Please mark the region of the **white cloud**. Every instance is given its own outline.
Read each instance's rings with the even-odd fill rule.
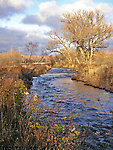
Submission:
[[[79,9],[85,9],[90,10],[94,9],[94,4],[92,0],[91,1],[89,0],[79,0],[71,4],[66,4],[61,6],[61,10],[63,10],[62,13],[64,12],[64,13],[68,11],[69,12],[74,11],[72,10],[77,11]]]
[[[109,4],[105,3],[101,3],[97,4],[97,9],[99,9],[106,14],[106,13],[109,14],[107,13],[112,13],[113,11],[113,6],[112,8]]]
[[[19,9],[23,8],[24,7],[28,7],[31,3],[33,1],[29,0],[0,0],[0,6],[5,7],[12,7],[18,10]]]
[[[49,2],[50,1],[46,2],[40,3],[39,8],[40,13],[45,15],[52,14],[53,14],[53,15],[57,13],[57,9],[55,8],[58,8],[56,4],[56,1],[51,1]],[[48,12],[48,14],[45,13]]]
[[[94,4],[93,0],[79,0],[80,3],[82,3],[90,5]]]
[[[0,0],[0,18],[4,18],[14,14],[15,13],[17,13],[23,10],[28,7],[32,4],[33,0]]]
[[[109,13],[113,12],[113,7],[106,3],[96,3],[92,0],[78,0],[74,2],[69,4],[65,4],[58,6],[55,0],[53,1],[51,1],[40,3],[39,8],[37,4],[38,11],[34,15],[26,16],[23,21],[23,23],[16,21],[16,19],[19,20],[18,16],[17,19],[15,16],[15,22],[18,22],[13,24],[14,18],[12,18],[12,23],[10,19],[7,26],[7,30],[3,30],[3,33],[1,30],[2,35],[1,35],[0,34],[1,43],[3,42],[4,44],[5,40],[5,38],[6,36],[6,43],[3,45],[9,45],[7,46],[12,45],[16,43],[16,46],[21,45],[23,46],[25,43],[26,42],[30,40],[34,41],[38,41],[40,44],[44,46],[44,43],[47,41],[48,37],[47,33],[53,28],[58,28],[60,24],[58,20],[58,16],[59,17],[64,13],[68,11],[75,11],[79,9],[94,10],[95,8],[97,9],[101,9],[105,13],[109,14]],[[12,13],[20,11],[29,6],[30,4],[33,0],[0,0],[0,17],[6,16],[11,14]],[[5,36],[3,39],[2,41],[2,36],[3,35]],[[17,42],[12,42],[15,40]],[[16,38],[16,34],[17,32],[17,36]],[[2,48],[3,46],[0,45]],[[6,33],[7,31],[8,35]],[[20,19],[21,21],[21,16]],[[11,35],[11,40],[10,38]],[[8,36],[8,41],[7,39]]]
[[[75,2],[70,4],[66,4],[59,6],[57,6],[56,1],[51,1],[40,3],[39,8],[39,10],[36,15],[27,16],[23,21],[25,23],[27,23],[43,25],[45,24],[51,27],[57,27],[59,24],[58,18],[64,13],[68,11],[68,12],[73,10],[77,11],[75,10],[82,9],[89,9],[87,10],[93,9],[93,6],[94,4],[92,0],[79,0]]]
[[[39,11],[38,18],[39,18],[41,22],[43,22],[47,21],[47,19],[51,16],[55,16],[59,14],[59,12],[60,8],[56,5],[56,1],[52,1],[48,2],[40,3],[39,7]]]
[[[40,38],[43,37],[47,37],[44,35],[48,34],[48,31],[49,33],[51,29],[48,27],[44,26],[32,25],[19,24],[15,24],[13,25],[15,26],[11,25],[6,28],[11,31],[12,30],[13,32],[13,30],[25,33],[26,37],[29,38],[31,37],[29,36],[35,36],[35,38],[40,37]]]

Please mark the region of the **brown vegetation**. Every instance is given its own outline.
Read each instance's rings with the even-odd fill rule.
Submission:
[[[9,65],[7,66],[11,65],[9,66],[13,65],[17,65],[21,63],[22,61],[22,59],[21,54],[16,51],[11,50],[9,51],[4,53],[0,53],[0,66],[6,66]]]
[[[54,107],[50,108],[44,106],[40,99],[33,92],[32,95],[33,96],[27,95],[27,89],[25,85],[27,85],[27,81],[31,81],[32,77],[47,72],[47,67],[43,65],[35,66],[37,65],[27,64],[23,67],[20,63],[16,64],[13,62],[10,63],[10,59],[7,57],[8,63],[4,63],[0,67],[0,147],[5,150],[12,149],[68,149],[78,149],[82,146],[86,136],[87,132],[85,128],[81,129],[80,130],[79,125],[73,125],[72,120],[74,116],[71,113],[69,118],[68,125],[66,119],[68,118],[65,116],[57,119],[58,113],[60,113],[60,107],[56,100]],[[7,53],[1,56],[9,55]]]
[[[23,83],[28,87],[26,88],[30,88],[32,84],[32,77],[35,76],[39,76],[39,75],[47,72],[47,70],[51,69],[47,66],[49,65],[43,64],[36,64],[30,63],[32,62],[25,63],[26,59],[27,58],[30,56],[26,56],[22,55],[19,53],[15,51],[8,51],[10,52],[2,53],[0,55],[0,74],[1,80],[2,82],[4,77],[7,78],[14,78],[15,80],[17,79],[21,79],[25,82]],[[39,63],[40,59],[41,61],[43,56],[38,56],[40,57],[36,57],[35,56],[34,61],[32,57],[33,62],[37,61]]]
[[[31,84],[32,77],[37,76],[47,71],[48,67],[43,64],[39,65],[33,64],[34,60],[31,61],[32,57],[32,52],[30,55],[30,61],[28,58],[26,64],[25,56],[22,57],[20,53],[11,51],[4,54],[0,54],[0,145],[3,149],[14,148],[24,149],[28,148],[37,149],[79,149],[86,144],[85,141],[89,134],[87,128],[79,124],[73,125],[72,119],[79,116],[72,116],[71,112],[67,122],[67,115],[62,118],[57,117],[60,112],[59,106],[57,100],[52,108],[45,107],[40,99],[35,95],[26,95],[27,91]],[[96,52],[98,48],[99,48],[104,44],[104,40],[112,35],[112,26],[103,23],[103,15],[98,11],[95,13],[91,11],[82,11],[84,12],[79,11],[79,12],[72,14],[65,14],[62,21],[64,22],[63,33],[60,35],[57,33],[52,34],[52,41],[50,41],[48,49],[52,52],[58,52],[62,55],[51,57],[50,61],[50,65],[55,63],[60,66],[71,67],[79,71],[73,78],[74,79],[84,81],[86,84],[105,89],[113,92],[113,69],[112,62],[113,54],[107,54],[104,52]],[[94,136],[98,139],[97,135],[94,132]],[[109,144],[111,144],[111,140]]]
[[[83,81],[88,85],[89,85],[100,88],[107,90],[111,92],[113,92],[113,54],[110,53],[108,54],[107,55],[105,51],[101,51],[103,52],[99,52],[95,53],[95,56],[93,57],[93,61],[92,65],[85,66],[80,70],[78,71],[80,72],[73,77],[72,76],[73,81],[74,79]]]
[[[112,24],[109,24],[105,22],[104,14],[102,14],[99,10],[93,11],[80,10],[76,12],[66,13],[61,17],[61,22],[63,22],[62,27],[60,33],[56,31],[50,34],[51,39],[48,43],[48,47],[47,49],[51,52],[56,52],[60,54],[61,55],[56,56],[59,60],[60,61],[56,61],[56,66],[59,66],[73,68],[79,72],[79,73],[75,75],[72,79],[80,80],[85,82],[86,84],[105,89],[110,91],[113,92],[113,74],[112,61],[113,55],[109,53],[110,54],[108,54],[101,50],[102,48],[106,48],[107,44],[105,40],[110,38],[113,34],[113,28]]]

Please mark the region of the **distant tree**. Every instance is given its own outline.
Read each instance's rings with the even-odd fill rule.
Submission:
[[[32,60],[32,55],[36,54],[36,53],[38,50],[38,43],[37,42],[33,43],[34,42],[28,42],[25,46],[26,51],[29,56],[29,62],[33,61]]]
[[[104,14],[103,14],[98,10],[94,11],[90,11],[82,10],[84,11],[78,10],[80,11],[69,13],[71,12],[63,14],[60,21],[62,22],[62,32],[59,36],[58,32],[56,32],[52,33],[50,37],[51,37],[52,40],[48,42],[49,46],[48,49],[52,52],[57,52],[63,54],[65,51],[67,57],[70,57],[70,55],[69,51],[73,49],[71,48],[75,48],[78,54],[76,58],[77,62],[80,63],[79,57],[82,57],[82,60],[86,62],[86,61],[90,61],[91,62],[93,54],[98,48],[102,48],[105,47],[105,41],[112,36],[113,30],[113,26],[110,24],[105,23]]]

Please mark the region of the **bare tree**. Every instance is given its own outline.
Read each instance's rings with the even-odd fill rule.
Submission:
[[[69,13],[71,12],[63,14],[60,21],[62,22],[62,29],[60,34],[57,32],[55,32],[50,35],[51,39],[52,40],[48,42],[48,50],[50,50],[52,52],[56,52],[60,53],[69,59],[69,61],[71,60],[70,51],[74,48],[78,54],[75,58],[78,63],[80,63],[80,61],[79,57],[82,57],[82,60],[86,62],[86,61],[90,61],[91,62],[92,57],[95,51],[99,48],[100,48],[104,47],[104,43],[106,39],[110,38],[113,32],[113,27],[111,24],[107,24],[105,23],[104,14],[103,14],[98,10],[94,11],[90,11],[82,10],[84,11],[78,10],[80,11]]]
[[[56,32],[51,32],[50,35],[51,40],[49,42],[48,40],[47,49],[48,51],[49,49],[50,53],[55,53],[55,52],[60,54],[64,56],[64,58],[66,58],[68,62],[68,63],[72,63],[73,59],[72,61],[72,53],[70,53],[72,49],[73,50],[72,44],[68,39],[67,41],[64,37],[64,33],[62,31],[61,35],[60,33],[57,32],[59,31],[54,31]],[[75,56],[76,61],[79,63],[79,61],[77,57]]]
[[[104,14],[103,14],[98,10],[94,11],[90,11],[82,10],[84,11],[79,10],[79,11],[71,13],[67,13],[62,16],[61,21],[63,24],[62,28],[64,35],[65,39],[69,40],[71,44],[72,43],[75,44],[76,47],[79,52],[80,50],[80,52],[85,59],[91,60],[92,57],[95,51],[99,48],[100,48],[104,46],[104,41],[110,37],[112,37],[111,36],[113,32],[113,27],[111,24],[107,24],[105,23]]]
[[[29,56],[29,62],[31,62],[32,56],[32,55],[36,54],[36,53],[38,49],[38,43],[37,42],[33,43],[34,42],[28,42],[25,46],[25,48],[27,52],[27,53]]]

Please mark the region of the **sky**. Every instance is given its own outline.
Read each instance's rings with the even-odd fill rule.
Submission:
[[[63,13],[73,11],[71,10],[78,11],[76,10],[81,9],[92,10],[99,9],[103,12],[110,23],[113,23],[113,15],[112,17],[113,11],[113,0],[0,0],[0,52],[4,52],[10,50],[10,48],[14,48],[12,49],[22,52],[20,53],[24,53],[25,47],[26,44],[30,41],[39,43],[39,50],[41,50],[45,49],[47,41],[48,41],[49,37],[49,32],[56,29],[60,28],[60,24],[58,20],[58,19]],[[111,41],[110,41],[112,45],[113,42]]]

